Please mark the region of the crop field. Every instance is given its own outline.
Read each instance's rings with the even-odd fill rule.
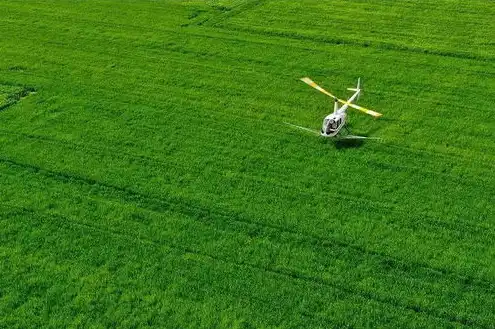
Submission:
[[[0,328],[462,328],[495,328],[495,3],[487,0],[154,0],[103,0],[83,1],[1,0],[0,13]],[[382,138],[355,142],[331,141],[288,126],[284,122],[319,130],[323,117],[332,111],[333,101],[298,80],[307,76],[344,99],[361,76],[364,92],[358,103],[384,114],[379,120],[349,109],[350,127],[354,134]]]

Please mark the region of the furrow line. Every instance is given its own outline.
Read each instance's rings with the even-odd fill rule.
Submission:
[[[228,11],[224,13],[198,21],[193,24],[185,24],[184,27],[195,25],[198,26],[214,26],[219,23],[226,20],[262,5],[265,2],[262,0],[245,0],[245,2],[233,7]]]
[[[401,270],[407,273],[419,268],[433,275],[444,275],[452,278],[464,286],[476,286],[487,292],[495,292],[495,283],[483,278],[478,278],[461,274],[449,269],[432,266],[425,263],[406,261],[389,255],[383,252],[371,250],[359,245],[345,241],[336,237],[323,237],[306,232],[301,232],[295,229],[274,224],[264,223],[246,218],[240,214],[219,209],[204,208],[195,202],[171,196],[166,199],[155,197],[129,189],[77,175],[52,171],[33,165],[20,163],[0,156],[0,161],[9,165],[38,174],[45,177],[66,183],[76,183],[89,186],[98,187],[101,195],[105,197],[105,190],[111,190],[118,193],[125,200],[131,202],[144,209],[159,213],[171,211],[180,213],[194,220],[198,220],[206,225],[213,225],[235,231],[235,228],[230,227],[231,223],[236,223],[246,227],[246,231],[253,231],[253,226],[258,228],[255,234],[267,236],[272,239],[276,238],[282,233],[292,235],[298,240],[311,246],[319,248],[332,248],[336,247],[351,250],[357,253],[376,257],[380,259],[382,263]],[[262,233],[259,228],[266,230]]]
[[[455,223],[438,219],[442,216],[437,217],[430,214],[418,214],[413,217],[407,209],[402,209],[383,202],[383,200],[372,200],[368,197],[363,198],[346,191],[341,190],[337,193],[325,192],[327,194],[333,196],[337,196],[348,201],[363,204],[363,203],[372,208],[378,209],[382,212],[385,211],[391,214],[407,215],[408,221],[402,222],[403,226],[414,227],[427,224],[436,228],[441,227],[448,230],[464,234],[468,233],[473,234],[480,234],[494,236],[495,234],[492,227],[474,224],[469,221],[457,219]],[[16,135],[46,143],[50,143],[54,145],[61,145],[77,151],[82,150],[96,155],[109,154],[118,154],[142,162],[158,166],[162,166],[171,162],[165,162],[155,158],[144,155],[137,155],[108,147],[98,147],[93,144],[91,147],[81,144],[65,141],[43,136],[10,131],[0,129],[0,133],[4,133],[8,135]],[[419,172],[426,172],[433,175],[436,172],[420,170],[418,167],[406,166],[386,165],[399,168],[406,168],[412,171]],[[284,184],[285,178],[277,182],[270,181],[272,183],[287,188],[291,186]],[[262,181],[260,177],[245,175],[253,180]],[[377,166],[383,166],[383,164],[373,161],[371,163]],[[300,195],[308,195],[309,192],[300,191]],[[468,181],[474,185],[479,185],[472,181]]]
[[[232,32],[241,32],[253,35],[260,35],[268,37],[282,37],[288,39],[309,41],[322,44],[347,45],[364,48],[372,48],[380,50],[388,50],[436,56],[460,59],[464,59],[489,63],[495,61],[495,57],[478,55],[471,53],[465,53],[450,51],[445,51],[433,49],[429,49],[391,43],[372,41],[363,41],[347,38],[334,38],[321,35],[317,36],[298,34],[292,32],[272,30],[266,30],[262,28],[257,28],[230,25],[224,26],[215,25],[214,28]]]
[[[62,224],[69,228],[76,226],[85,228],[91,231],[110,235],[129,240],[156,246],[165,246],[178,252],[185,254],[193,254],[198,256],[206,261],[212,261],[234,266],[238,268],[248,268],[291,280],[302,281],[311,284],[330,288],[341,291],[347,294],[358,296],[361,298],[400,309],[426,315],[431,317],[466,326],[471,326],[475,325],[481,328],[491,328],[491,327],[477,320],[458,316],[454,314],[448,314],[444,312],[440,312],[430,308],[425,308],[415,304],[400,301],[395,298],[382,296],[375,293],[352,287],[345,287],[338,283],[332,282],[326,279],[305,274],[289,268],[272,268],[268,266],[262,266],[256,265],[246,262],[238,262],[225,259],[196,250],[167,242],[157,241],[149,238],[145,238],[124,232],[97,225],[92,225],[75,219],[53,214],[44,213],[40,214],[46,219],[51,220],[58,225]],[[20,213],[30,213],[34,216],[39,217],[40,213],[32,209],[20,208]]]

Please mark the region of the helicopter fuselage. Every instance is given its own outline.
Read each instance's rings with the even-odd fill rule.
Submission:
[[[337,111],[330,114],[324,118],[321,130],[321,135],[325,137],[333,137],[337,135],[344,126],[346,121],[346,116],[347,116],[345,111]]]
[[[340,130],[345,126],[347,116],[346,111],[348,108],[350,103],[359,97],[360,91],[360,82],[358,79],[358,84],[357,88],[349,88],[355,92],[340,108],[338,98],[334,98],[334,109],[333,113],[329,114],[324,118],[321,131],[321,135],[325,137],[334,137],[339,134]]]

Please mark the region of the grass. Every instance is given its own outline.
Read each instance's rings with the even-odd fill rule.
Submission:
[[[32,88],[20,86],[10,85],[0,85],[0,111],[4,110],[13,105],[23,98],[34,92]]]
[[[10,105],[0,112],[0,201],[0,328],[68,327],[293,328],[364,327],[493,327],[495,276],[493,239],[495,235],[495,159],[494,78],[493,8],[484,1],[297,1],[55,1],[3,1],[0,22],[0,103]],[[365,93],[358,103],[385,114],[379,121],[353,112],[350,116],[353,133],[379,137],[383,140],[348,146],[317,138],[281,124],[285,121],[317,129],[333,104],[297,79],[307,75],[341,97],[361,76]],[[5,101],[36,89],[36,95]]]

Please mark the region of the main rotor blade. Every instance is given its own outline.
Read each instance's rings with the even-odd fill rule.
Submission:
[[[308,77],[306,77],[299,79],[302,81],[319,91],[335,99],[340,103],[348,105],[348,106],[358,110],[375,117],[379,117],[383,115],[382,114],[374,111],[357,105],[344,100],[338,98],[334,95],[322,88],[313,81]]]
[[[349,102],[338,99],[338,101],[351,107],[358,110],[370,115],[375,116],[373,117],[378,117],[382,116],[382,114],[357,105]]]
[[[322,88],[319,86],[313,81],[308,77],[303,78],[299,79],[304,82],[310,86],[323,93],[333,98],[335,98],[337,97]]]
[[[293,127],[296,128],[310,132],[314,134],[320,135],[320,133],[318,131],[308,128],[300,126],[295,125],[287,122],[284,122],[285,124]]]

